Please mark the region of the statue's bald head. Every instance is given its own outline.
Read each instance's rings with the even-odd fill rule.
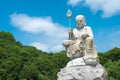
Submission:
[[[85,19],[83,15],[80,15],[76,16],[76,24],[77,28],[83,28],[86,24]]]

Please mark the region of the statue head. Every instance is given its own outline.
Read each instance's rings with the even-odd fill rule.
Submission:
[[[76,27],[79,28],[85,28],[83,27],[87,24],[86,23],[85,19],[83,15],[80,15],[76,16]]]

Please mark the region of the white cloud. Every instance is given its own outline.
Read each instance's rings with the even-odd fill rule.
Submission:
[[[93,12],[102,11],[102,17],[111,17],[112,16],[120,13],[120,3],[119,5],[120,1],[120,0],[84,0],[84,3],[82,3],[86,5],[85,6],[89,7]],[[79,0],[75,3],[77,6],[80,1],[81,3],[81,0]],[[74,4],[70,4],[73,6],[74,6]],[[70,2],[70,1],[71,0],[67,1]]]
[[[57,52],[63,50],[64,46],[63,48],[62,44],[52,46],[47,44],[43,44],[39,42],[35,42],[29,45],[36,47],[39,51],[40,50],[47,52]]]
[[[48,51],[48,45],[39,43],[40,42],[35,42],[29,45],[36,47],[38,50],[47,51]]]
[[[68,5],[76,6],[77,5],[84,0],[68,0]]]
[[[120,0],[86,0],[86,5],[89,6],[92,11],[102,11],[103,12],[102,16],[105,17],[110,17],[116,14],[120,13],[120,6],[119,2],[120,4]]]
[[[109,46],[113,47],[111,48],[116,47],[120,47],[120,30],[115,30],[117,31],[112,31],[109,36],[111,43],[110,41]]]
[[[51,17],[32,17],[26,14],[17,14],[15,13],[13,14],[10,16],[11,20],[11,22],[10,22],[12,26],[16,27],[22,31],[27,32],[29,33],[27,34],[31,33],[31,35],[34,35],[29,38],[31,42],[30,45],[35,46],[37,49],[42,50],[48,52],[57,52],[61,50],[63,50],[62,41],[67,38],[68,33],[67,32],[68,30],[69,29],[63,26],[58,23],[55,23],[53,22]],[[24,35],[23,36],[24,38]]]
[[[52,51],[56,51],[57,50],[58,51],[63,50],[63,46],[61,45],[55,45],[57,46],[53,46]]]
[[[100,30],[95,34],[96,36],[95,37],[95,41],[97,48],[98,51],[103,52],[107,51],[115,47],[120,47],[120,30],[118,29],[117,29],[113,28],[115,29],[111,29],[107,30],[109,29],[105,30],[107,29]]]
[[[17,14],[15,13],[10,16],[11,18],[11,24],[16,27],[20,28],[22,31],[26,31],[32,33],[44,33],[49,36],[61,37],[65,37],[66,36],[66,30],[68,29],[63,26],[57,23],[52,22],[52,21],[51,17],[32,17],[26,14]],[[64,33],[65,35],[63,35]]]

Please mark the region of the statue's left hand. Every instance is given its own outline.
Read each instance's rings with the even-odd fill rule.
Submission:
[[[87,33],[83,33],[81,36],[83,40],[84,38],[84,40],[88,37],[89,37]]]

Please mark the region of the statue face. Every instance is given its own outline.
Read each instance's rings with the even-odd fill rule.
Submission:
[[[83,28],[84,27],[86,23],[85,24],[85,19],[83,15],[78,15],[76,18],[76,24],[77,28]]]

